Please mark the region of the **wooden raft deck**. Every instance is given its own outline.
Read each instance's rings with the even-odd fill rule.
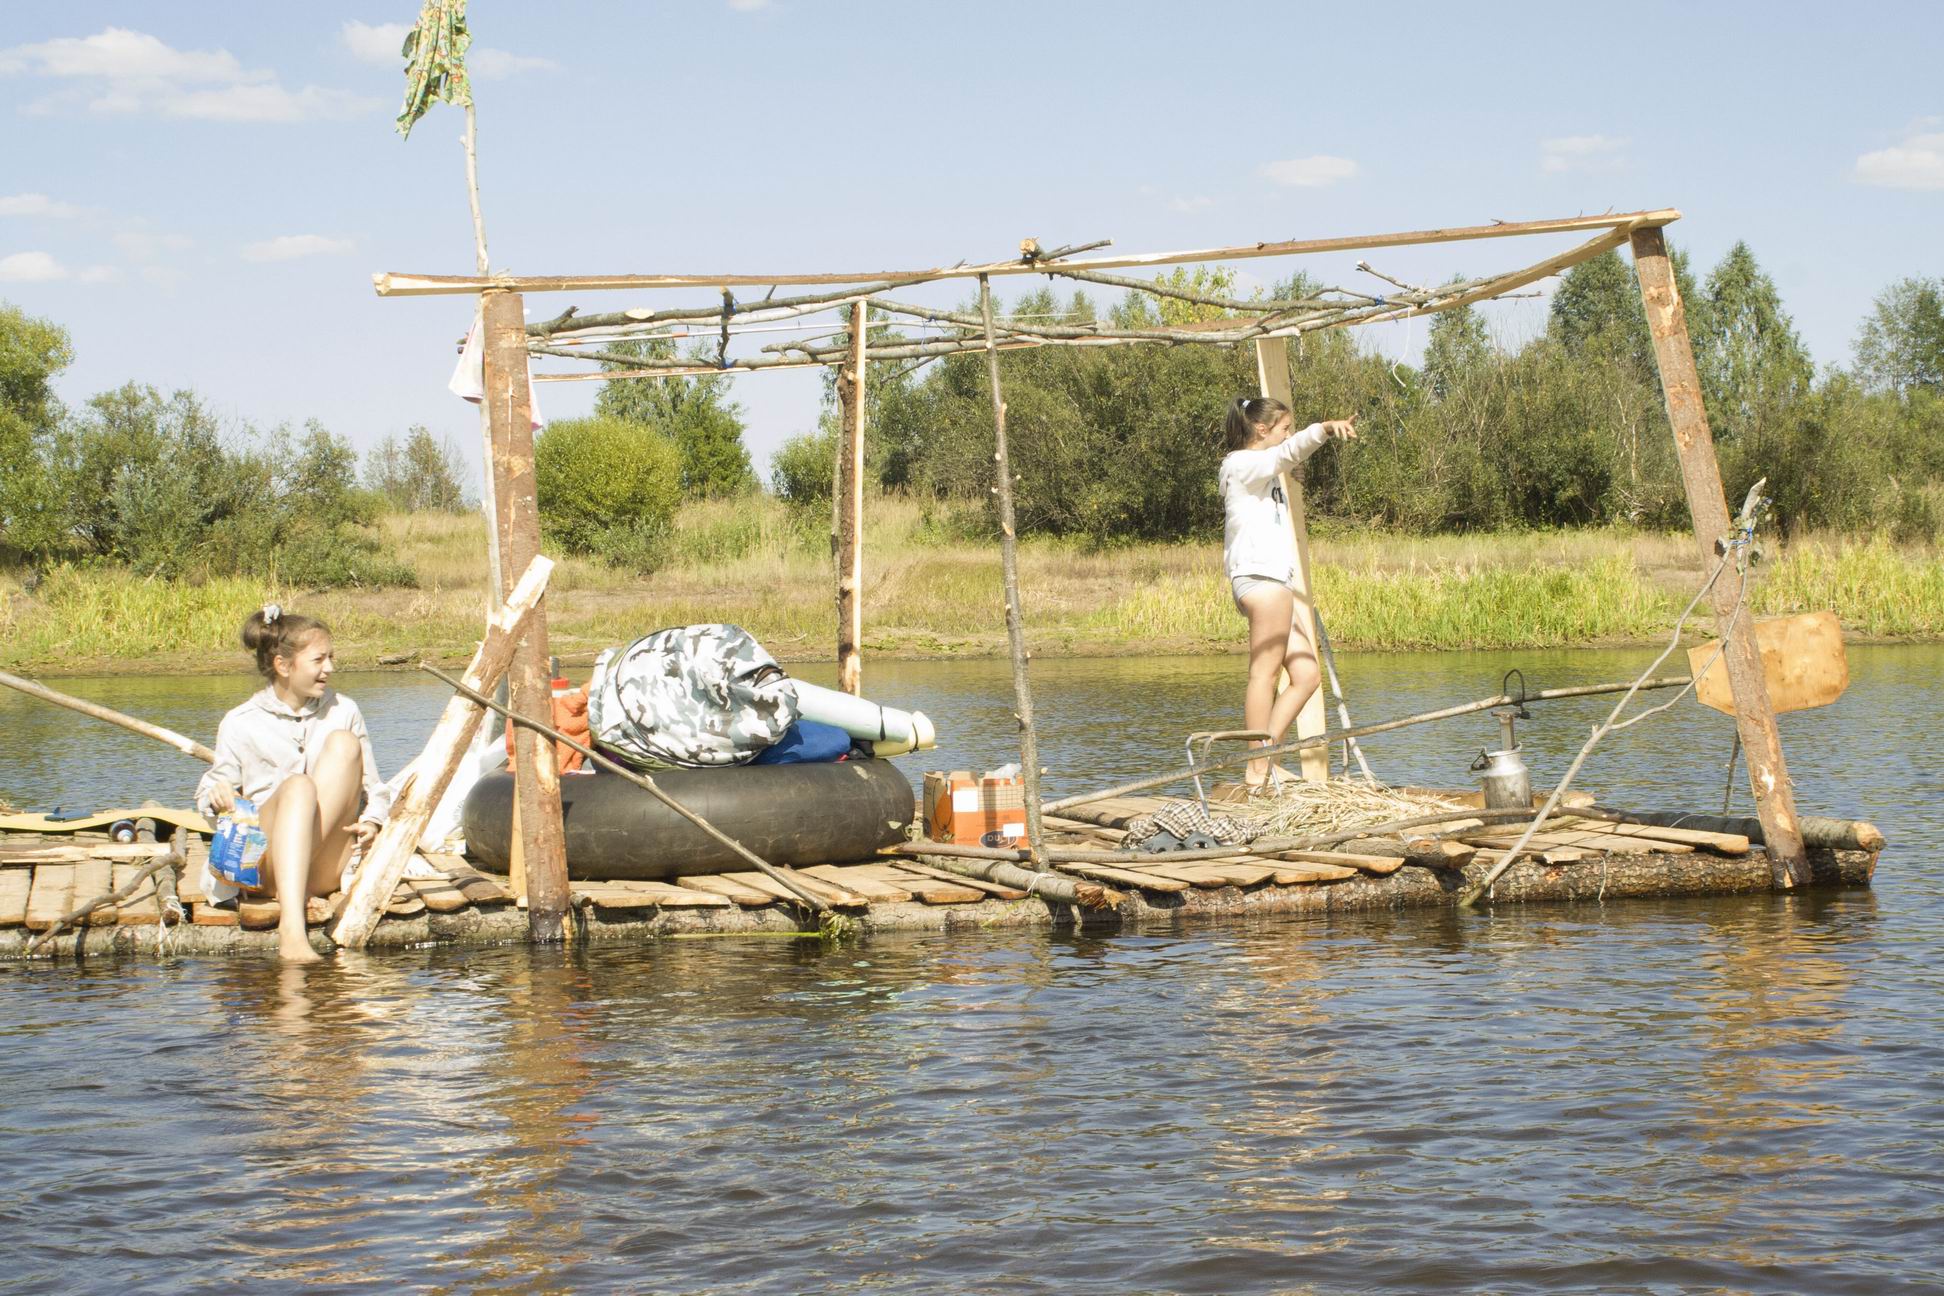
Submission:
[[[801,881],[866,931],[933,930],[996,926],[1079,926],[1104,930],[1196,915],[1352,912],[1449,903],[1503,857],[1523,829],[1516,824],[1442,826],[1440,841],[1403,850],[1395,840],[1353,841],[1328,851],[1171,863],[1165,855],[1137,863],[1060,865],[1057,870],[1111,887],[1111,907],[1084,911],[1004,885],[964,878],[907,857],[797,870]],[[1497,903],[1769,892],[1771,870],[1761,847],[1738,835],[1580,820],[1565,812],[1551,821],[1493,888]],[[758,872],[738,872],[669,881],[573,882],[574,937],[588,941],[639,940],[674,934],[793,931],[803,922],[781,887]],[[184,855],[172,889],[183,918],[158,931],[167,898],[148,882],[121,904],[96,910],[82,926],[45,943],[36,954],[272,951],[280,907],[275,900],[215,905],[195,887],[206,845],[201,836],[184,832]],[[100,836],[0,835],[0,957],[19,957],[33,938],[80,904],[119,887],[170,845],[115,844]],[[459,856],[427,853],[440,877],[401,882],[371,940],[372,947],[523,941],[527,923],[503,876],[482,873]],[[1128,820],[1168,803],[1164,797],[1101,801],[1046,820],[1055,843],[1113,848]],[[1875,869],[1876,851],[1811,851],[1814,886],[1867,886]],[[307,916],[320,949],[336,897],[311,900]]]

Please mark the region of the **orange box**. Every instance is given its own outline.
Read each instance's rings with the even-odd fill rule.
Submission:
[[[1023,781],[1017,776],[1006,778],[976,778],[968,771],[926,772],[924,786],[924,808],[927,837],[932,841],[1002,847],[1023,845],[1025,837]]]

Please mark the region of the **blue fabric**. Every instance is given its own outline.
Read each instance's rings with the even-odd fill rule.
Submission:
[[[787,729],[781,739],[761,752],[751,763],[757,765],[834,762],[840,760],[850,751],[852,740],[848,733],[834,726],[810,720],[799,719]]]

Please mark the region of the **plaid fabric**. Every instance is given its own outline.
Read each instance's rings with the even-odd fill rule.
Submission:
[[[1128,823],[1121,843],[1124,849],[1137,849],[1144,842],[1162,832],[1183,840],[1195,833],[1205,834],[1221,845],[1242,845],[1253,841],[1261,832],[1255,824],[1232,816],[1209,814],[1196,802],[1176,802],[1148,815],[1139,816]]]

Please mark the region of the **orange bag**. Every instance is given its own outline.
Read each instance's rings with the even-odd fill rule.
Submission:
[[[552,713],[552,727],[565,736],[588,746],[592,745],[588,714],[588,697],[585,688],[570,688],[568,680],[556,678],[553,682]],[[565,773],[580,769],[586,761],[583,754],[561,743],[555,742],[556,772]],[[506,741],[510,769],[515,767],[514,725],[509,721],[506,726]]]

